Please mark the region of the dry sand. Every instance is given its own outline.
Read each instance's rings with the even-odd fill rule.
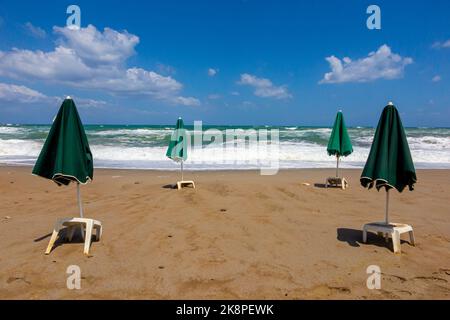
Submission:
[[[49,256],[43,255],[56,217],[77,216],[76,187],[57,187],[53,182],[30,175],[31,168],[0,167],[0,299],[7,299],[266,299],[450,299],[450,170],[418,170],[419,181],[414,192],[391,192],[392,221],[413,224],[418,246],[412,247],[405,241],[402,245],[403,254],[392,254],[392,245],[370,234],[368,244],[361,244],[361,227],[365,223],[384,219],[385,192],[367,191],[359,185],[360,170],[342,170],[350,183],[349,190],[325,189],[314,184],[323,182],[334,170],[285,170],[274,176],[260,176],[257,171],[211,172],[192,172],[185,175],[195,180],[198,189],[173,190],[164,186],[177,181],[178,173],[157,171],[96,170],[94,183],[82,187],[86,216],[101,220],[104,226],[103,239],[92,244],[90,258],[83,255],[81,242],[63,243],[55,247]],[[366,268],[370,265],[379,265],[382,272],[382,290],[369,290],[366,286]],[[66,285],[68,265],[79,265],[82,273],[81,290],[67,290]]]

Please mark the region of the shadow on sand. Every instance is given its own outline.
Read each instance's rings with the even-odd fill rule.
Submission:
[[[53,233],[48,233],[50,234],[47,234],[38,238],[37,238],[32,241],[36,242],[39,242],[46,239],[47,238],[49,238],[52,234]]]
[[[162,187],[162,188],[167,189],[175,189],[177,188],[176,184],[168,184],[163,186]]]
[[[55,251],[58,247],[62,245],[79,244],[84,244],[85,242],[81,234],[80,228],[76,228],[76,229],[73,236],[71,241],[70,242],[66,239],[67,235],[67,228],[64,228],[59,232],[58,237],[53,246],[51,252]],[[33,240],[35,241],[33,242],[39,242],[51,237],[52,233],[43,236]],[[91,246],[93,242],[98,242],[95,235],[92,235],[91,242]]]
[[[392,245],[392,240],[387,241],[382,237],[372,232],[368,232],[367,236],[367,243],[363,243],[362,240],[363,233],[362,230],[351,229],[347,228],[337,228],[337,240],[343,242],[347,242],[350,246],[355,247],[359,247],[362,245],[373,245],[378,247],[387,248],[393,251]],[[401,243],[409,243],[406,241],[401,239]]]

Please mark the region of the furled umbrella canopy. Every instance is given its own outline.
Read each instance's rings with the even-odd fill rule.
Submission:
[[[378,190],[384,186],[387,190],[394,188],[402,192],[407,185],[411,191],[417,181],[416,174],[410,151],[403,126],[398,111],[394,105],[390,103],[383,111],[376,130],[369,156],[360,179],[362,186],[371,188],[375,185]]]
[[[328,144],[327,149],[328,155],[335,155],[339,157],[346,156],[350,155],[353,151],[352,145],[348,134],[343,115],[340,110],[337,114],[332,131]]]
[[[177,121],[175,130],[172,134],[171,138],[166,154],[167,157],[177,162],[186,161],[187,157],[187,137],[186,132],[182,118],[179,118]]]
[[[69,96],[62,104],[54,121],[44,145],[38,158],[33,170],[33,174],[52,180],[59,185],[67,185],[71,182],[75,182],[85,184],[93,179],[93,160],[92,155],[84,129],[74,102]]]

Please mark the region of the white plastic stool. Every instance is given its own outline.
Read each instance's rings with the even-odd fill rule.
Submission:
[[[179,190],[183,188],[184,187],[190,186],[195,189],[195,183],[192,181],[178,181],[177,184],[177,189]]]
[[[96,240],[99,241],[101,237],[102,233],[102,226],[101,222],[92,219],[82,218],[64,218],[58,220],[55,225],[52,235],[45,253],[47,255],[50,253],[59,233],[62,229],[67,228],[67,240],[71,241],[75,230],[77,226],[83,228],[84,224],[86,232],[85,235],[84,254],[88,256],[93,232],[94,228],[96,232]]]
[[[367,243],[367,231],[373,231],[379,234],[384,234],[387,240],[390,234],[393,242],[393,247],[394,253],[401,253],[401,246],[400,239],[402,233],[409,233],[410,239],[410,244],[415,246],[415,240],[412,226],[405,224],[395,223],[391,223],[387,224],[384,222],[376,222],[374,223],[365,224],[363,228],[363,243]]]
[[[329,177],[328,179],[327,177],[325,184],[325,188],[327,188],[330,186],[341,188],[343,190],[344,190],[348,187],[348,183],[346,179],[345,178],[335,177]]]

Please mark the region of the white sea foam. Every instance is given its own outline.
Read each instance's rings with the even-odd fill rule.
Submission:
[[[245,138],[240,137],[233,142],[224,140],[221,144],[212,144],[202,149],[193,149],[189,154],[189,158],[186,164],[190,169],[235,169],[258,168],[258,161],[279,161],[280,168],[302,168],[335,167],[335,157],[328,156],[326,150],[326,141],[331,133],[331,128],[301,128],[295,129],[285,128],[280,130],[280,139],[279,148],[265,154],[254,144],[248,144]],[[140,168],[161,169],[178,168],[178,165],[166,158],[165,154],[167,146],[164,140],[171,134],[171,128],[109,128],[105,126],[101,131],[87,130],[96,167]],[[430,129],[424,130],[412,129],[407,135],[413,159],[417,168],[450,168],[450,135],[446,135],[449,129]],[[18,164],[34,164],[43,144],[43,139],[27,139],[28,134],[40,133],[48,131],[47,127],[32,128],[28,127],[0,126],[0,163]],[[341,167],[362,167],[367,159],[373,138],[374,129],[349,129],[354,147],[354,153],[342,159]],[[234,143],[238,144],[236,148],[231,148]]]
[[[23,131],[23,129],[21,128],[10,126],[6,125],[8,126],[0,126],[0,134],[13,134],[18,133]]]
[[[88,131],[89,136],[90,135],[97,136],[115,136],[119,135],[140,136],[145,136],[162,135],[166,135],[171,133],[171,129],[118,129],[116,130],[112,130],[92,131]]]

